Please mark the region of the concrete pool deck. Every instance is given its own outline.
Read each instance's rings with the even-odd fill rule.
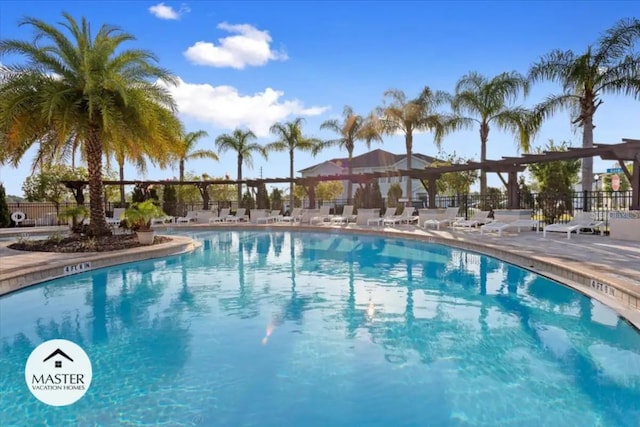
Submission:
[[[478,229],[458,229],[426,230],[410,225],[375,227],[350,225],[295,225],[279,223],[264,225],[226,223],[219,225],[188,225],[161,227],[157,229],[161,235],[163,229],[172,231],[183,230],[187,232],[225,229],[242,230],[240,229],[318,231],[374,234],[391,237],[401,237],[446,244],[455,247],[479,252],[522,267],[565,284],[609,306],[640,329],[640,242],[615,240],[605,236],[593,235],[573,235],[569,241],[564,233],[549,233],[545,239],[541,233],[525,231],[518,233],[505,233],[500,237],[494,234],[481,235]],[[86,270],[124,263],[173,255],[190,251],[196,248],[196,243],[187,237],[172,235],[173,241],[169,243],[108,253],[73,253],[69,254],[15,251],[8,248],[9,241],[0,242],[0,295],[40,282]],[[44,234],[67,230],[63,227],[38,233]],[[0,230],[0,238],[9,237],[10,231]],[[27,229],[22,229],[19,234],[27,233]]]

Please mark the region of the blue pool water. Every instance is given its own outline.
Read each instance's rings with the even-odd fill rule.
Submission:
[[[242,231],[193,234],[204,246],[193,254],[99,270],[54,281],[0,298],[0,424],[4,426],[464,426],[640,426],[640,335],[609,309],[545,278],[488,257],[427,243],[356,235]],[[24,365],[31,350],[42,341],[57,338],[72,340],[83,347],[93,362],[93,381],[87,395],[69,407],[48,407],[35,399],[24,384]]]

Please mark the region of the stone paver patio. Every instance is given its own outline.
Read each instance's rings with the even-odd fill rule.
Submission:
[[[611,307],[640,329],[640,242],[613,240],[606,236],[592,235],[573,235],[569,241],[564,233],[550,233],[544,239],[542,233],[528,232],[481,235],[478,229],[467,230],[426,230],[410,225],[378,227],[368,227],[353,225],[320,225],[316,226],[280,224],[259,225],[247,224],[223,224],[219,225],[191,225],[162,227],[173,231],[180,230],[190,231],[225,228],[236,229],[250,228],[261,229],[323,230],[334,232],[372,233],[432,241],[479,252],[523,267],[561,282]],[[6,237],[15,233],[15,229],[0,230],[0,279],[0,295],[15,289],[63,275],[61,267],[91,260],[91,269],[121,263],[170,255],[191,250],[195,247],[190,238],[174,236],[174,245],[157,245],[112,253],[78,254],[43,253],[15,251],[7,248],[9,241],[4,241]],[[66,227],[41,227],[37,229],[22,229],[19,233],[52,233],[66,230]]]

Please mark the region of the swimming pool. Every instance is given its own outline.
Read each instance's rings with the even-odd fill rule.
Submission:
[[[609,309],[573,291],[530,272],[481,255],[424,242],[346,234],[246,231],[194,233],[204,246],[192,254],[110,268],[59,279],[0,298],[0,425],[7,426],[56,425],[235,426],[248,425],[271,426],[541,426],[638,426],[640,418],[640,334]],[[31,350],[42,341],[57,338],[71,339],[85,349],[94,367],[90,391],[78,402],[68,407],[48,407],[31,396],[24,382],[24,364]]]

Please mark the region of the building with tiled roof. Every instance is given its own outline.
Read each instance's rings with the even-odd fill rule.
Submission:
[[[353,174],[392,171],[406,169],[406,154],[396,154],[380,149],[376,149],[355,157],[351,160]],[[348,174],[349,159],[345,157],[332,159],[323,162],[300,170],[298,171],[302,177],[310,177],[322,175]],[[404,193],[406,189],[406,181],[407,177],[383,177],[378,180],[382,196],[385,198],[389,188],[393,183],[399,183],[403,191],[403,197],[408,197]],[[412,153],[412,168],[423,168],[428,166],[432,163],[437,160],[433,157],[418,153]],[[416,200],[426,197],[426,191],[418,179],[412,181],[412,199]],[[344,180],[343,184],[344,190],[341,199],[346,199],[348,182]]]

